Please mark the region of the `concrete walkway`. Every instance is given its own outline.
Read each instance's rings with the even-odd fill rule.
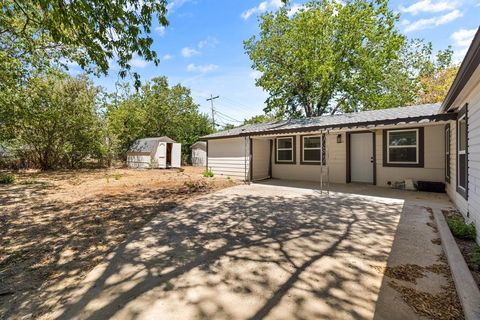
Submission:
[[[65,305],[46,317],[50,319],[304,319],[413,319],[418,317],[388,285],[381,269],[389,264],[417,263],[425,266],[434,264],[442,247],[431,242],[436,236],[433,229],[426,225],[430,217],[423,205],[450,206],[444,195],[396,191],[366,186],[333,186],[329,196],[322,195],[310,184],[280,182],[272,180],[267,183],[233,187],[209,195],[191,204],[159,215],[137,234],[111,254],[105,262],[89,273],[82,286],[74,295],[65,298]],[[433,286],[425,278],[425,285],[430,290],[437,290],[444,280],[438,278]]]

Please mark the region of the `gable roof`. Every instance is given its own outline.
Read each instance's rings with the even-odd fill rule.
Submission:
[[[160,142],[171,143],[175,143],[175,141],[170,138],[166,136],[161,136],[163,137],[153,137],[140,139],[135,141],[129,149],[128,152],[148,153],[155,152]]]
[[[441,111],[447,111],[452,105],[455,100],[469,80],[472,75],[479,66],[480,64],[480,27],[479,27],[465,56],[463,60],[459,70],[449,90],[443,103],[442,104]]]
[[[314,131],[338,128],[342,128],[363,127],[375,125],[396,124],[404,122],[435,121],[451,119],[452,114],[439,114],[440,104],[426,104],[422,105],[367,111],[334,115],[328,115],[317,117],[286,120],[268,123],[247,125],[215,133],[202,137],[203,140],[230,137],[234,137],[254,135]]]

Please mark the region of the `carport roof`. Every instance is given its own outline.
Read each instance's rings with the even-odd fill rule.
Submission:
[[[270,134],[277,134],[293,132],[305,132],[329,129],[335,129],[359,127],[367,127],[371,126],[429,121],[439,121],[453,119],[454,114],[439,113],[440,108],[440,104],[425,104],[419,105],[386,109],[366,111],[359,112],[298,119],[284,120],[268,123],[247,125],[215,133],[202,137],[202,140],[233,137]]]

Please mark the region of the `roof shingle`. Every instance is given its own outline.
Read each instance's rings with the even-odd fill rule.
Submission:
[[[367,125],[370,123],[393,120],[407,120],[410,118],[431,117],[439,114],[440,104],[425,104],[421,105],[359,112],[333,115],[327,115],[318,117],[284,120],[274,122],[258,124],[246,125],[231,129],[215,133],[202,137],[203,140],[225,137],[243,136],[263,133],[266,134],[284,131],[293,131],[297,129],[299,131],[311,129],[316,129],[347,126],[355,124]]]

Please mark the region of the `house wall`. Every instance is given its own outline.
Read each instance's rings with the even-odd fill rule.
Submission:
[[[270,155],[270,140],[264,139],[252,139],[252,164],[253,162],[252,171],[252,180],[259,180],[264,179],[269,177]]]
[[[444,133],[444,125],[424,126],[424,167],[420,168],[392,167],[383,167],[383,130],[376,130],[376,160],[377,182],[377,186],[388,186],[388,182],[402,181],[406,179],[410,179],[424,181],[445,182],[445,170]]]
[[[475,224],[477,231],[477,243],[480,243],[480,67],[478,67],[453,104],[458,110],[468,103],[468,111],[467,115],[468,127],[468,200],[464,198],[456,191],[457,161],[456,157],[457,141],[456,132],[457,130],[456,121],[451,121],[451,183],[447,184],[447,192],[451,199],[465,218],[467,222]]]
[[[320,181],[320,172],[321,170],[319,165],[305,164],[300,164],[301,155],[300,140],[301,136],[296,134],[296,164],[275,164],[273,155],[272,159],[272,174],[273,178],[292,180],[311,181]],[[326,136],[327,152],[327,162],[330,166],[329,171],[329,180],[333,183],[346,183],[346,154],[345,133],[342,133],[342,143],[337,143],[337,134],[329,134]],[[327,179],[327,171],[325,167],[322,167],[323,179]]]
[[[249,156],[250,152],[249,147],[249,141],[242,137],[240,138],[216,139],[208,140],[208,168],[216,175],[223,176],[227,176],[238,179],[245,179],[245,173],[249,174]]]

